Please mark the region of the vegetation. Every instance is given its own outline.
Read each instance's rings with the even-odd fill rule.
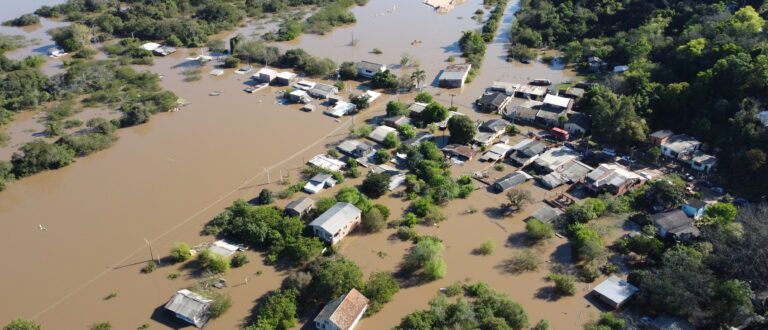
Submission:
[[[288,50],[284,53],[276,47],[267,45],[263,40],[254,39],[240,41],[235,47],[233,55],[248,63],[256,62],[279,67],[290,68],[309,76],[324,77],[334,72],[338,67],[336,63],[327,58],[318,58],[311,55],[301,49],[294,49]]]
[[[281,289],[274,292],[269,295],[261,306],[256,315],[256,323],[244,328],[247,330],[268,329],[277,329],[284,330],[292,328],[296,325],[297,309],[297,299],[299,292],[295,289]]]
[[[392,117],[402,115],[408,115],[408,107],[406,104],[396,101],[389,101],[386,106],[386,115]]]
[[[41,330],[40,326],[32,321],[27,320],[23,319],[13,319],[1,329],[6,330]]]
[[[450,142],[453,143],[465,145],[471,142],[476,134],[477,130],[475,123],[467,116],[452,116],[448,122],[448,129],[450,132]]]
[[[19,17],[2,23],[4,24],[2,25],[20,27],[32,25],[39,24],[40,20],[39,17],[31,14],[24,14]]]
[[[394,329],[424,329],[457,328],[504,329],[522,329],[530,327],[528,316],[521,305],[510,300],[506,294],[492,289],[482,283],[464,288],[468,292],[472,292],[477,298],[469,301],[461,297],[457,299],[455,303],[450,303],[445,295],[439,294],[429,302],[430,309],[417,311],[402,318],[400,325]]]
[[[558,273],[550,273],[547,279],[555,283],[555,290],[557,294],[565,296],[571,296],[575,294],[576,290],[574,278],[570,275]]]
[[[411,249],[404,259],[402,266],[403,271],[410,273],[421,271],[421,275],[428,280],[435,280],[445,276],[446,268],[445,263],[439,255],[444,249],[444,245],[440,240],[433,237],[421,237]]]
[[[183,262],[187,260],[192,256],[190,248],[188,244],[183,242],[177,242],[172,245],[170,252],[170,257],[173,262]]]
[[[398,84],[398,79],[390,70],[386,70],[382,72],[380,71],[375,73],[371,78],[370,83],[371,87],[378,89],[378,88],[385,89],[393,89],[397,88]]]
[[[272,203],[275,201],[274,194],[271,190],[264,188],[260,193],[258,199],[259,204],[262,205],[267,205]]]
[[[245,252],[241,251],[237,251],[232,257],[230,261],[230,263],[231,267],[235,268],[240,267],[250,262],[250,260],[248,256]]]
[[[224,314],[232,305],[232,300],[229,294],[223,293],[214,293],[207,295],[213,300],[210,304],[208,310],[210,318],[214,319]]]
[[[531,271],[536,271],[542,262],[536,252],[530,249],[524,249],[511,258],[511,259],[504,264],[505,270],[513,274]]]
[[[109,322],[98,322],[100,323],[93,324],[90,328],[90,330],[108,330],[112,329],[111,323]]]
[[[362,192],[366,194],[368,197],[376,199],[387,193],[389,190],[390,178],[390,174],[386,173],[371,173],[363,182],[361,188]]]
[[[532,201],[530,194],[527,190],[515,189],[510,189],[506,194],[507,202],[503,203],[500,207],[503,215],[508,216],[520,211],[524,205]]]
[[[613,313],[607,312],[605,313],[601,313],[599,319],[595,321],[591,321],[584,325],[584,330],[620,330],[625,329],[626,325],[624,320],[616,318]]]
[[[386,135],[381,144],[384,148],[389,149],[395,148],[400,145],[400,141],[397,134],[393,132],[391,132]]]
[[[215,273],[223,273],[230,269],[230,260],[223,256],[213,253],[208,249],[204,249],[197,254],[197,259],[202,267]]]
[[[534,218],[527,221],[525,228],[526,228],[526,237],[531,240],[538,241],[549,238],[553,237],[553,226],[547,223],[543,223],[538,220]]]
[[[478,253],[482,255],[488,255],[492,254],[495,250],[495,243],[492,241],[488,240],[488,241],[483,242],[477,250]]]
[[[363,295],[369,298],[369,307],[365,315],[370,315],[374,314],[383,308],[384,305],[389,302],[392,298],[400,289],[398,284],[392,275],[386,272],[379,271],[371,273],[363,291]]]
[[[361,223],[362,229],[369,233],[378,232],[383,229],[386,223],[386,218],[378,208],[372,207],[363,215]]]
[[[253,206],[242,200],[238,200],[229,208],[206,225],[205,232],[210,233],[220,233],[238,242],[250,245],[256,248],[268,250],[267,262],[274,262],[282,256],[298,264],[302,264],[320,255],[324,244],[316,237],[308,237],[303,235],[305,225],[299,217],[284,217],[279,209],[266,206]]]

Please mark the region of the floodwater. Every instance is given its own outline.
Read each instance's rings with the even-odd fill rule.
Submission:
[[[296,106],[276,105],[274,95],[282,89],[270,87],[252,95],[242,92],[247,76],[234,75],[230,68],[220,77],[207,75],[213,65],[203,67],[201,81],[183,82],[185,50],[164,58],[156,58],[153,67],[137,67],[165,75],[160,84],[191,103],[178,112],[155,115],[149,124],[118,130],[119,141],[111,148],[81,159],[64,169],[42,173],[13,182],[0,196],[0,232],[5,234],[0,247],[0,258],[10,267],[4,267],[0,289],[7,298],[0,305],[0,325],[16,317],[34,319],[46,328],[76,329],[107,320],[117,329],[129,329],[148,323],[154,328],[183,327],[161,309],[173,292],[194,283],[193,270],[167,265],[150,274],[139,274],[153,248],[155,255],[165,255],[172,242],[184,240],[192,245],[212,240],[199,234],[204,224],[238,198],[253,199],[265,186],[276,191],[283,188],[274,183],[283,174],[296,182],[299,170],[307,159],[346,137],[351,124],[383,112],[383,105],[392,98],[410,102],[412,95],[385,95],[357,118],[337,121],[318,112],[301,113]],[[482,280],[507,293],[529,311],[533,323],[540,318],[548,319],[557,328],[569,328],[584,322],[597,312],[579,295],[554,302],[536,297],[538,290],[549,285],[543,279],[547,267],[540,272],[513,276],[500,271],[497,266],[512,255],[516,245],[506,245],[509,238],[523,231],[522,217],[536,208],[532,204],[517,218],[493,219],[482,210],[498,206],[502,198],[479,189],[470,199],[453,201],[445,210],[448,219],[435,228],[418,227],[419,232],[437,235],[445,240],[448,278],[420,286],[405,288],[377,315],[360,323],[362,329],[383,329],[395,326],[403,315],[424,307],[438,289],[456,280]],[[300,47],[317,56],[331,57],[335,62],[369,60],[390,64],[398,75],[401,53],[414,54],[431,83],[451,55],[458,57],[457,42],[463,30],[481,27],[471,16],[482,5],[480,0],[467,1],[444,15],[416,0],[376,0],[354,10],[359,22],[322,36],[304,35],[294,42],[279,44],[283,49]],[[517,4],[510,3],[497,39],[489,46],[480,75],[463,90],[429,89],[445,104],[452,102],[475,119],[489,116],[476,113],[469,106],[494,79],[520,82],[539,77],[563,82],[573,75],[570,71],[552,70],[542,64],[520,65],[505,62],[503,42]],[[251,251],[252,263],[226,273],[234,305],[226,314],[208,325],[215,330],[239,327],[250,316],[256,300],[277,287],[288,272],[264,265],[260,256]],[[367,273],[376,270],[395,270],[410,243],[389,240],[390,229],[377,234],[352,236],[343,243],[342,253],[357,261]],[[568,257],[565,241],[556,238],[540,252],[545,256]],[[488,257],[475,256],[470,252],[488,238],[497,242],[497,253]],[[407,204],[391,197],[377,201],[391,206],[395,218]],[[4,20],[33,9],[18,9],[0,14]],[[22,57],[35,51],[25,48],[8,55]],[[471,206],[481,211],[467,216],[462,213]],[[382,48],[383,55],[370,54],[372,48]],[[530,186],[539,200],[545,193]],[[182,274],[175,280],[165,278],[172,273]],[[353,37],[359,41],[355,47],[347,45]],[[221,96],[208,96],[211,91],[222,91]],[[249,35],[251,26],[237,31]],[[422,41],[418,46],[410,46],[413,40]],[[332,195],[338,187],[320,195]],[[383,259],[377,256],[378,250],[386,253]],[[458,167],[453,174],[469,170]],[[105,299],[114,291],[118,297]]]

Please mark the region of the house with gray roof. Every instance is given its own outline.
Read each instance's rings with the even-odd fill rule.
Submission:
[[[429,104],[425,103],[416,102],[409,105],[408,109],[411,117],[416,117],[420,116],[420,115],[428,105]]]
[[[654,224],[659,230],[659,235],[664,238],[668,237],[674,240],[686,240],[700,235],[699,229],[694,226],[695,219],[690,218],[682,209],[675,209],[675,210],[654,214],[652,216]]]
[[[201,329],[209,320],[209,307],[213,300],[206,298],[187,289],[183,289],[176,292],[172,298],[165,304],[165,309],[175,313],[176,317],[189,323]]]
[[[420,131],[412,138],[406,140],[402,142],[403,144],[411,146],[418,147],[422,142],[426,141],[430,141],[434,139],[434,135],[428,132],[422,131]]]
[[[692,153],[701,147],[701,143],[691,136],[684,134],[672,135],[666,142],[661,144],[661,151],[664,156],[676,159],[681,159],[690,153]]]
[[[334,300],[328,303],[314,319],[315,327],[321,330],[351,330],[355,328],[367,309],[369,300],[353,287],[349,292]]]
[[[499,179],[493,184],[493,188],[496,192],[501,193],[505,192],[518,186],[533,178],[525,172],[520,171],[516,171]]]
[[[468,63],[462,64],[454,64],[450,65],[443,70],[438,79],[438,83],[439,87],[446,88],[462,88],[465,82],[472,65]]]
[[[307,197],[302,197],[295,200],[286,205],[285,209],[284,209],[286,213],[290,216],[294,216],[303,217],[314,207],[315,203],[313,200]]]
[[[341,152],[347,155],[355,158],[366,157],[370,155],[374,152],[374,146],[366,142],[357,140],[345,140],[336,147]]]
[[[577,112],[571,112],[567,114],[568,120],[564,125],[564,129],[573,135],[583,136],[591,127],[591,118],[587,115],[583,113]]]
[[[339,91],[337,87],[330,85],[320,83],[316,83],[308,92],[310,96],[320,99],[326,99],[339,93]]]
[[[480,161],[484,161],[495,162],[501,161],[514,151],[512,146],[510,146],[504,143],[496,143],[488,149],[488,150],[480,159]]]
[[[559,171],[566,165],[571,162],[579,159],[581,155],[580,153],[566,146],[562,146],[550,149],[540,155],[534,162],[536,167],[547,173]]]
[[[552,223],[557,219],[565,213],[559,209],[553,208],[549,206],[545,205],[535,211],[534,211],[529,219],[536,219],[543,223]]]
[[[481,96],[475,103],[480,110],[493,113],[497,113],[504,108],[511,98],[506,93],[500,92],[490,92],[492,93],[487,93]]]
[[[363,77],[370,78],[374,76],[377,72],[383,72],[387,70],[386,66],[382,64],[366,61],[361,61],[356,64],[357,71],[358,75]]]
[[[339,202],[319,216],[309,224],[313,231],[320,239],[333,245],[339,242],[351,232],[361,221],[361,210],[350,203]]]
[[[396,135],[399,135],[397,129],[387,126],[382,125],[377,127],[368,135],[368,138],[376,142],[381,143],[382,143],[388,134],[392,133]]]
[[[528,165],[535,161],[541,154],[545,152],[547,148],[545,144],[539,141],[534,140],[530,140],[530,142],[519,148],[514,153],[509,156],[509,158],[512,162],[518,166],[523,167]]]
[[[624,167],[618,164],[600,164],[597,168],[590,172],[586,177],[587,188],[595,192],[608,192],[616,196],[622,195],[631,188],[641,185],[646,181],[643,177],[630,171]]]

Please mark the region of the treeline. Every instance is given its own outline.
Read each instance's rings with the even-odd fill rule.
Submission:
[[[567,62],[576,63],[586,71],[589,57],[597,57],[608,63],[608,69],[616,65],[629,65],[630,70],[620,75],[593,77],[610,89],[588,93],[583,111],[598,119],[593,125],[595,139],[629,149],[643,140],[649,131],[667,129],[691,135],[708,145],[708,151],[719,156],[719,167],[729,180],[730,186],[759,197],[768,183],[766,163],[768,152],[768,130],[757,118],[757,113],[767,108],[768,98],[764,92],[768,86],[768,54],[764,53],[768,38],[765,32],[766,1],[747,1],[745,6],[714,1],[677,0],[665,2],[641,1],[553,0],[523,1],[510,35],[514,46],[537,47],[547,46],[559,49]]]
[[[501,18],[506,8],[507,0],[498,0],[493,11],[480,32],[472,31],[465,31],[459,41],[459,46],[462,52],[462,56],[465,58],[466,62],[472,64],[470,71],[465,82],[471,82],[481,67],[484,55],[487,48],[486,43],[492,41],[498,28]]]
[[[9,60],[0,54],[0,122],[9,123],[14,112],[38,107],[48,101],[62,101],[60,105],[52,108],[48,115],[47,132],[50,137],[61,135],[64,128],[78,127],[83,122],[63,120],[74,114],[73,99],[84,94],[83,104],[93,107],[100,106],[114,107],[122,111],[122,117],[112,121],[96,118],[88,121],[86,130],[79,133],[64,134],[53,144],[38,140],[25,144],[12,157],[11,163],[0,163],[0,188],[15,178],[25,177],[45,170],[61,168],[68,165],[78,156],[84,156],[110,146],[116,139],[114,132],[116,128],[131,126],[147,122],[152,114],[167,111],[176,106],[178,98],[175,94],[161,89],[157,75],[146,72],[139,73],[129,66],[120,64],[110,60],[93,61],[75,60],[68,63],[65,72],[47,78],[38,68],[43,61],[40,57],[32,57],[19,61]]]
[[[255,1],[247,0],[265,12],[270,12],[275,13],[283,11],[291,7],[296,7],[310,5],[316,5],[322,7],[304,21],[302,21],[304,15],[294,15],[294,17],[286,17],[281,25],[276,32],[268,32],[262,37],[266,40],[273,40],[282,41],[293,40],[303,32],[322,34],[329,32],[335,27],[341,25],[355,23],[357,18],[347,9],[355,4],[362,6],[366,4],[368,0],[331,0],[317,1],[313,0],[285,1],[275,0]]]

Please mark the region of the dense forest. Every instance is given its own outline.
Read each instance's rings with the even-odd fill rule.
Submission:
[[[593,117],[593,136],[596,140],[628,149],[639,144],[650,131],[667,128],[677,133],[686,133],[706,143],[706,151],[718,156],[720,169],[731,188],[754,197],[765,195],[768,182],[766,159],[768,151],[768,130],[758,120],[757,113],[768,108],[768,65],[766,20],[768,5],[762,0],[735,2],[681,0],[667,1],[624,0],[524,0],[511,32],[512,44],[511,49],[548,47],[560,50],[565,61],[574,63],[586,71],[588,58],[597,57],[607,62],[609,71],[615,65],[628,65],[630,69],[621,75],[592,75],[592,79],[609,88],[594,89],[587,93],[580,109]]]

